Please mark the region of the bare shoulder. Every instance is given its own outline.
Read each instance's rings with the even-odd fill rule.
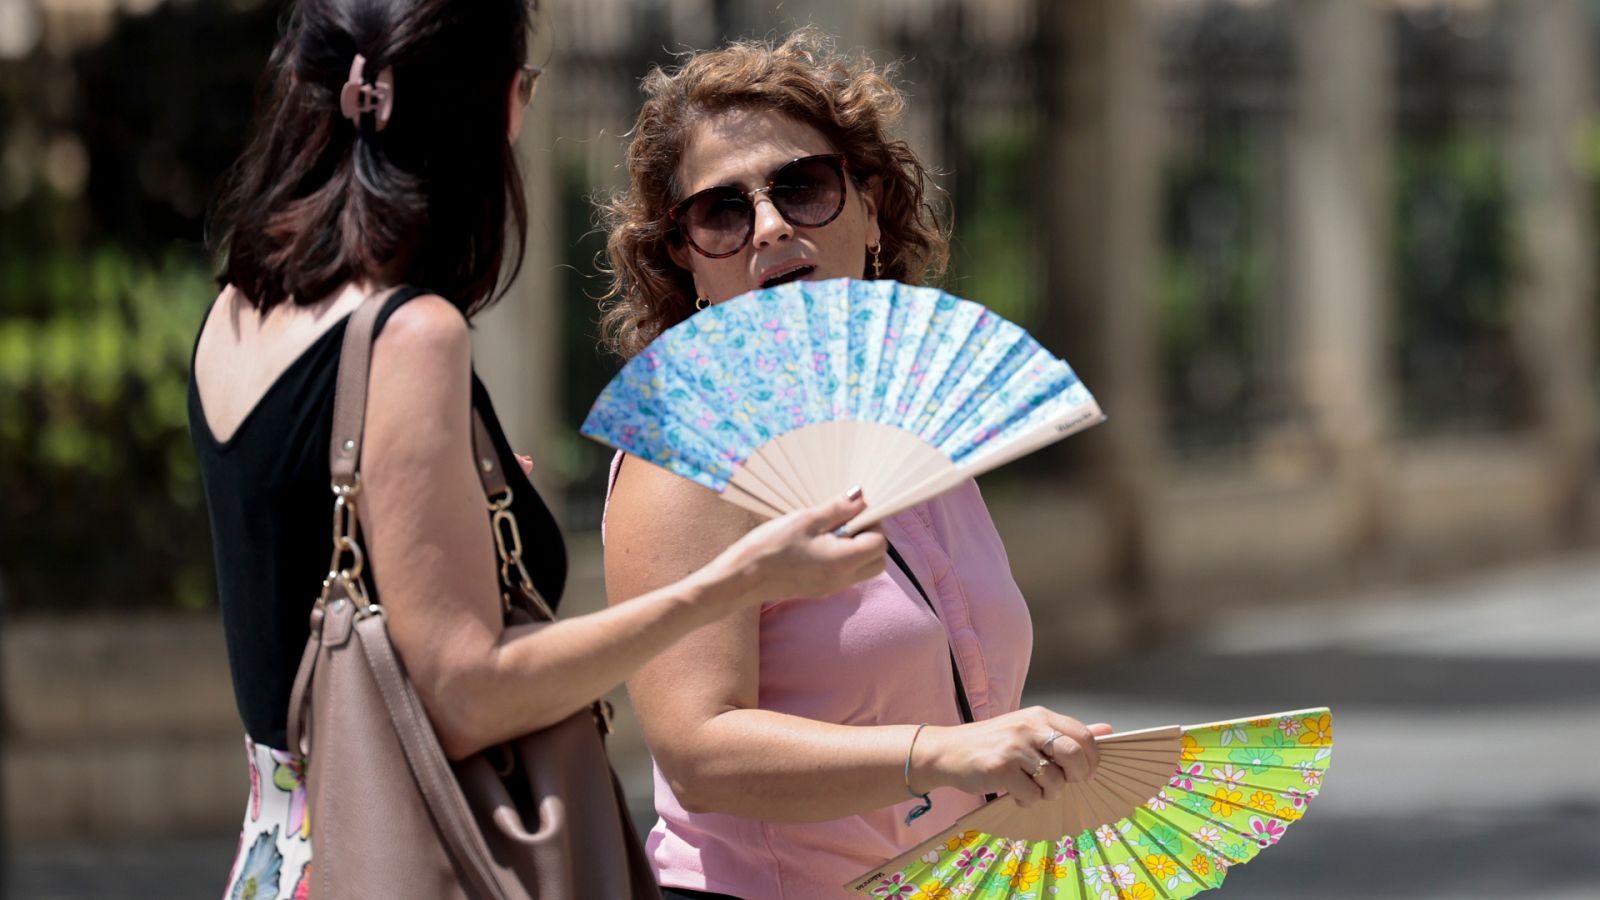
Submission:
[[[376,341],[372,352],[368,428],[369,440],[405,456],[422,457],[431,452],[446,456],[455,454],[469,432],[471,348],[467,322],[459,310],[440,296],[423,296],[407,302],[393,313]]]
[[[438,295],[424,295],[406,302],[390,316],[374,347],[400,351],[409,359],[424,359],[435,357],[451,361],[470,357],[470,334],[466,318],[455,305]]]
[[[607,516],[606,564],[609,584],[626,587],[625,597],[678,579],[704,564],[761,522],[760,518],[723,500],[715,491],[632,456],[625,458],[612,493]]]
[[[716,491],[633,456],[625,456],[611,495],[612,515],[630,516],[638,512],[650,518],[693,523],[695,527],[740,535],[759,524],[761,520],[753,514],[726,501]]]
[[[220,364],[233,354],[240,340],[240,316],[247,304],[242,294],[230,284],[223,287],[209,308],[201,328],[195,356],[195,367],[197,374],[201,369],[209,370],[213,364]]]

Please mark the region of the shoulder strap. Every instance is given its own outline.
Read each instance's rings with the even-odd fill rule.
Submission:
[[[415,694],[407,689],[404,671],[381,624],[371,618],[355,623],[353,636],[361,647],[426,806],[435,819],[436,829],[462,873],[473,883],[476,896],[490,900],[506,900],[494,874],[494,864],[481,840],[472,840],[478,829],[473,813],[456,785],[455,776],[437,741],[427,740],[425,736],[433,734],[433,728]]]
[[[328,449],[328,465],[333,471],[333,482],[336,487],[354,487],[356,482],[356,466],[361,462],[361,439],[367,419],[367,379],[372,373],[372,330],[385,303],[400,288],[395,288],[369,297],[353,312],[344,327],[344,342],[339,351],[339,376],[333,388],[333,443]]]
[[[952,648],[950,648],[951,667],[959,710],[964,723],[971,723],[975,721],[969,701],[964,688],[964,683]],[[931,599],[909,566],[894,545],[886,541],[889,556],[907,577],[933,613],[939,619],[938,611]]]
[[[952,673],[958,706],[963,722],[970,724],[975,720],[965,689],[959,666],[952,646],[948,647]],[[939,619],[938,611],[931,599],[907,563],[893,544],[886,539],[887,550],[890,557],[907,577],[933,613]],[[993,802],[999,795],[992,793],[984,794],[986,802]]]
[[[333,485],[352,488],[358,480],[358,468],[364,436],[364,422],[376,323],[386,303],[403,288],[394,288],[370,295],[349,318],[343,341],[335,391],[330,459]],[[475,466],[487,497],[493,499],[507,492],[507,482],[488,430],[475,407],[472,412]]]

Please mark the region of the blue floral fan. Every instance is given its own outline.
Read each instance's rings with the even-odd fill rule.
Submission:
[[[870,507],[846,528],[856,531],[976,476],[1103,420],[1099,406],[1069,367],[1019,327],[980,305],[933,289],[883,281],[838,280],[793,283],[755,291],[705,310],[667,331],[627,364],[603,391],[582,427],[582,433],[717,491],[730,501],[769,517],[819,503],[860,484]]]

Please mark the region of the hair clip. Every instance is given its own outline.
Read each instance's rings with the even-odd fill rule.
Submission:
[[[387,126],[392,112],[394,99],[394,85],[392,68],[385,68],[378,74],[375,83],[366,83],[364,77],[365,57],[357,53],[352,63],[349,79],[340,91],[340,108],[344,116],[359,127],[363,114],[374,113],[375,130],[381,132]]]

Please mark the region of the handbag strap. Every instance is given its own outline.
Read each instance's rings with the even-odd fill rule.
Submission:
[[[330,472],[335,493],[359,491],[359,461],[364,438],[364,422],[377,320],[390,299],[405,288],[398,287],[371,295],[349,317],[343,340],[335,390],[332,436],[330,447]],[[555,613],[536,588],[521,559],[522,548],[519,528],[510,507],[513,496],[490,432],[478,409],[472,408],[474,466],[490,508],[507,609],[513,604],[523,607],[536,618],[554,622]]]
[[[963,680],[953,647],[947,644],[957,702],[963,724],[972,724],[975,720],[965,689]],[[890,557],[907,577],[932,612],[936,619],[940,619],[938,610],[910,567],[894,545],[886,539],[887,551]],[[998,798],[998,794],[985,793],[985,802],[991,802]]]
[[[397,287],[370,296],[349,316],[342,344],[335,391],[330,457],[332,482],[335,488],[354,489],[359,483],[358,468],[364,432],[364,422],[375,326],[381,310],[402,288]]]
[[[950,654],[951,667],[958,706],[963,723],[972,724],[975,720],[965,689],[960,669],[953,650],[947,644]],[[930,597],[907,563],[894,545],[886,540],[888,554],[910,581],[936,618],[940,618],[937,610]]]
[[[371,295],[349,316],[343,340],[335,390],[330,457],[332,483],[335,488],[355,488],[359,483],[359,461],[364,438],[364,422],[377,320],[387,302],[404,288],[397,287]],[[486,495],[491,499],[510,491],[505,476],[499,464],[492,439],[475,407],[472,412],[474,455],[478,463],[475,467]]]
[[[477,826],[472,812],[455,786],[454,775],[437,742],[426,739],[434,733],[431,724],[413,693],[404,689],[405,676],[391,644],[375,616],[354,623],[354,638],[362,648],[416,782],[452,857],[472,883],[477,897],[499,900],[505,896],[492,873],[494,865],[481,841],[468,840],[465,836],[476,832]]]

